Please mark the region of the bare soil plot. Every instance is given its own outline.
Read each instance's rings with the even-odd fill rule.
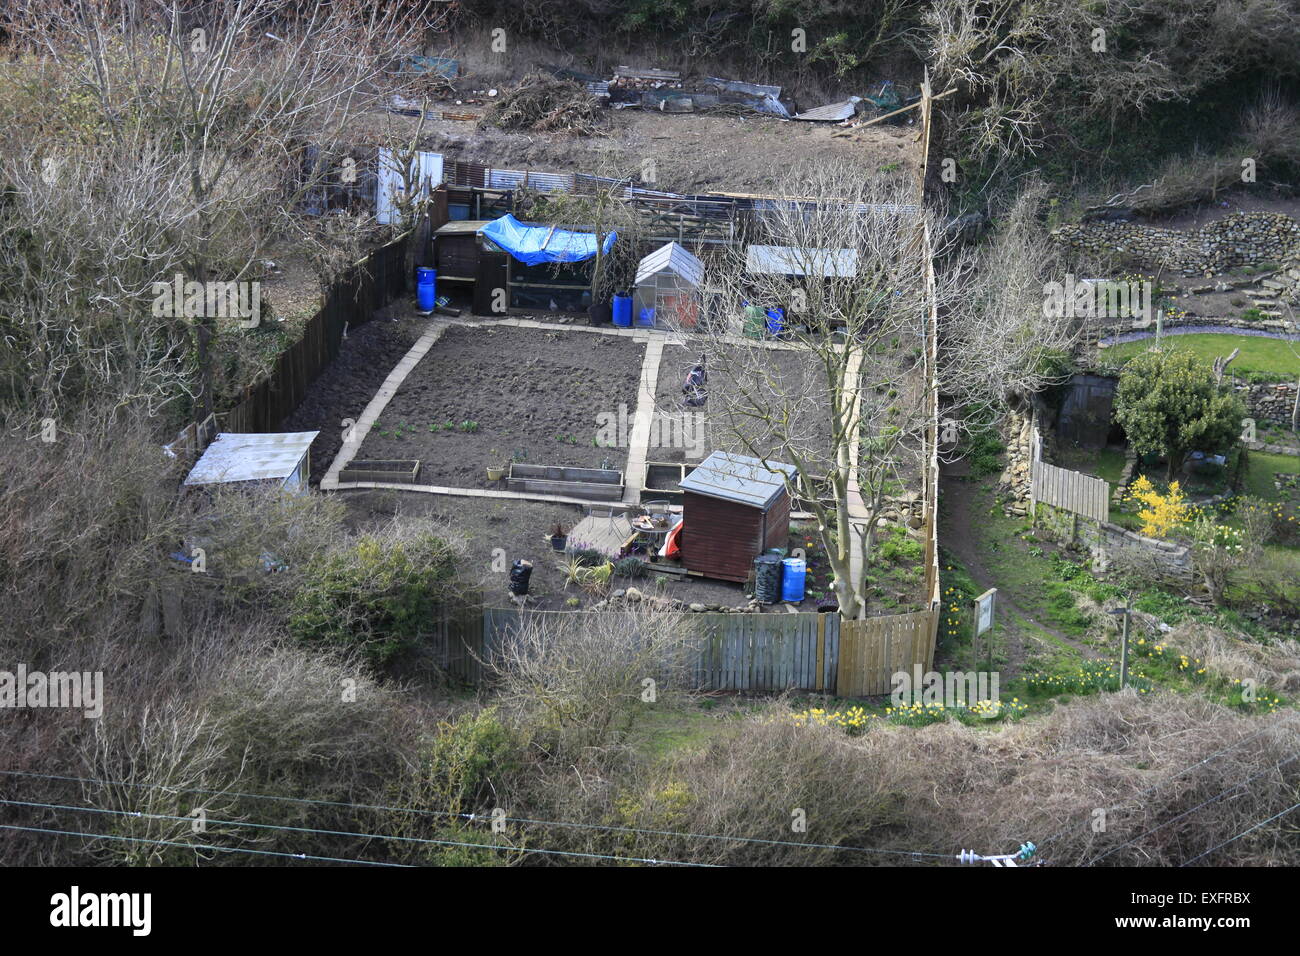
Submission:
[[[349,331],[337,357],[311,386],[304,401],[282,424],[282,429],[288,431],[320,430],[320,434],[313,443],[311,451],[311,483],[317,484],[327,471],[342,443],[342,420],[349,419],[357,420],[384,380],[414,343],[427,324],[427,320],[391,320],[383,309],[371,321]]]
[[[474,122],[426,119],[419,148],[442,153],[447,159],[482,163],[493,167],[613,175],[614,170],[641,169],[644,161],[655,164],[656,188],[686,192],[729,191],[766,193],[778,191],[791,170],[806,162],[809,156],[857,165],[865,175],[914,175],[918,159],[915,126],[882,124],[855,131],[857,138],[834,135],[843,132],[833,124],[788,121],[761,115],[668,115],[649,110],[602,110],[602,127],[595,137],[575,137],[563,133],[507,132],[493,128],[478,129]],[[351,129],[354,142],[370,143],[385,130],[396,130],[400,142],[415,132],[417,120],[399,115],[372,113],[361,115]],[[467,107],[445,102],[430,104],[429,110],[481,113],[483,106]]]
[[[620,403],[634,411],[645,345],[626,337],[510,327],[450,327],[401,385],[358,451],[357,459],[419,459],[422,463],[419,483],[470,488],[499,487],[486,479],[486,466],[508,462],[515,453],[530,464],[600,467],[604,461],[621,470],[627,450],[596,445],[600,414],[617,415]]]
[[[699,354],[688,337],[686,346],[665,345],[656,390],[656,416],[659,422],[651,432],[650,460],[697,462],[716,449],[750,454],[738,441],[737,431],[749,437],[765,452],[775,454],[777,443],[765,439],[763,426],[755,421],[728,421],[723,409],[726,392],[734,387],[721,370],[710,369],[708,385],[711,398],[703,408],[685,408],[681,405],[683,380]],[[808,355],[797,351],[772,349],[766,352],[768,370],[764,372],[783,394],[808,396],[795,410],[794,427],[797,433],[809,436],[828,435],[829,421],[826,387],[819,377],[821,372],[809,359]],[[701,439],[692,441],[697,434],[703,434]],[[693,454],[701,446],[701,453]]]

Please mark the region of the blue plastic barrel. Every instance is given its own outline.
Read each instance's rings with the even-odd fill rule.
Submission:
[[[633,300],[631,296],[615,295],[612,300],[612,311],[613,325],[621,327],[632,327],[632,310]]]
[[[432,268],[420,267],[417,270],[417,297],[420,310],[426,312],[430,312],[434,310],[436,299],[436,270]]]
[[[766,310],[767,322],[767,329],[769,333],[775,336],[779,336],[784,330],[784,326],[785,312],[784,308],[779,307]]]
[[[638,326],[649,327],[654,327],[655,323],[655,307],[643,307],[639,312],[637,322]]]
[[[798,603],[804,599],[806,572],[806,564],[804,560],[799,558],[787,558],[782,561],[783,566],[782,589],[782,600],[791,603]]]

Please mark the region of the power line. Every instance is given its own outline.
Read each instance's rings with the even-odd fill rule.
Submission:
[[[1255,825],[1191,859],[1182,863],[1179,867],[1184,867],[1216,851],[1226,845],[1283,816],[1300,808],[1299,802],[1273,816]]]
[[[160,789],[172,792],[183,792],[346,808],[457,818],[473,822],[484,819],[484,814],[466,813],[402,807],[396,807],[232,791],[105,780],[101,779],[5,770],[0,770],[0,775],[16,776],[148,789]],[[814,849],[821,849],[949,860],[954,858],[951,854],[799,842],[714,834],[702,834],[567,821],[554,821],[504,817],[503,821],[527,825],[553,826],[621,833],[635,833],[691,839],[712,840]]]
[[[391,867],[407,867],[407,864],[392,863],[357,859],[336,858],[247,848],[231,847],[184,843],[159,839],[52,829],[5,824],[0,824],[0,829],[30,832],[144,843],[218,852],[228,852],[272,856],[295,859]]]
[[[626,862],[688,866],[714,866],[710,864],[624,857],[602,854],[489,844],[479,844],[393,835],[331,830],[251,822],[213,819],[205,821],[212,824],[296,832],[375,839],[386,839],[407,842],[528,853],[535,853],[605,859]],[[0,804],[124,816],[142,819],[158,819],[194,823],[195,817],[148,813],[136,811],[0,799]]]
[[[1196,806],[1158,825],[1147,830],[1130,840],[1094,858],[1085,865],[1089,866],[1094,865],[1102,859],[1187,816],[1208,805],[1221,799],[1228,794],[1239,789],[1247,784],[1276,770],[1288,763],[1300,758],[1300,752],[1281,762],[1249,778],[1226,789]]]
[[[1177,773],[1136,794],[1132,799],[1139,799],[1149,794],[1197,768],[1222,755],[1275,729],[1270,725],[1229,745],[1218,752],[1209,755],[1196,762]],[[1078,826],[1088,825],[1089,820],[1084,820],[1079,822],[1068,824],[1050,836],[1038,842],[1040,846],[1050,841],[1054,840],[1062,834]]]

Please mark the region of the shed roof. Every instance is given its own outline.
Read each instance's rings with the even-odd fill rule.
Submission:
[[[795,466],[777,462],[764,463],[756,458],[715,451],[678,484],[685,491],[755,507],[767,511],[785,489],[784,473],[793,479],[797,472]]]
[[[838,249],[751,245],[747,248],[746,271],[758,274],[795,275],[804,276],[811,275],[849,277],[856,275],[858,270],[858,251],[852,248]]]
[[[319,431],[308,432],[256,434],[246,433],[220,433],[200,458],[184,481],[184,485],[196,485],[265,480],[284,480],[292,475]]]
[[[434,236],[442,236],[460,234],[474,234],[478,233],[493,220],[451,220],[434,231]]]
[[[670,242],[641,259],[635,283],[640,284],[658,274],[666,271],[676,274],[697,288],[703,283],[704,269],[702,262],[694,255],[676,242]]]

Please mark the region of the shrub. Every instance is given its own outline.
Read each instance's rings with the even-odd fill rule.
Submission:
[[[604,553],[596,549],[584,547],[575,549],[571,553],[571,558],[581,565],[586,566],[598,566],[602,564],[607,563],[608,559]]]
[[[391,533],[363,536],[350,546],[328,553],[311,564],[302,589],[293,597],[289,629],[298,640],[360,650],[369,663],[383,666],[420,636],[439,602],[452,596],[455,574],[452,548],[443,538],[425,530],[406,535]]]
[[[913,564],[921,560],[923,551],[921,543],[904,532],[900,529],[894,529],[881,543],[879,551],[881,558],[886,561],[901,564]]]
[[[646,575],[646,569],[644,563],[640,560],[631,556],[620,559],[614,564],[614,573],[619,576],[629,578],[637,578]]]

